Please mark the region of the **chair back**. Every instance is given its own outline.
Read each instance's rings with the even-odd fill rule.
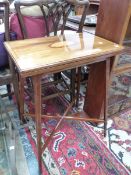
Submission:
[[[49,36],[53,31],[54,35],[57,35],[57,30],[61,30],[62,35],[63,34],[65,27],[67,19],[69,15],[77,3],[80,5],[84,5],[85,6],[84,10],[79,27],[78,32],[81,32],[84,24],[84,22],[88,8],[89,4],[88,0],[84,0],[83,2],[79,0],[76,1],[72,0],[60,0],[56,1],[52,0],[48,0],[42,1],[44,0],[39,0],[27,1],[19,0],[15,2],[15,6],[19,21],[21,30],[23,35],[23,38],[30,38],[37,37],[41,37],[41,35],[45,36]],[[42,16],[30,18],[30,26],[29,24],[29,20],[27,25],[27,18],[29,19],[26,15],[26,18],[22,13],[22,7],[32,7],[30,6],[35,6],[39,7],[39,8],[41,15]],[[34,22],[35,22],[35,27],[32,27]],[[32,31],[33,33],[33,29],[35,31],[34,34],[31,34]],[[37,35],[38,34],[34,35],[39,31],[39,34]],[[31,31],[30,29],[31,27]]]
[[[8,0],[3,0],[5,1],[0,1],[0,7],[2,7],[1,14],[2,22],[3,22],[0,27],[0,67],[8,65],[8,56],[3,44],[6,39],[6,41],[10,40],[9,31],[9,4]]]
[[[4,22],[4,25],[5,31],[2,32],[5,32],[5,38],[6,40],[10,40],[9,31],[9,1],[7,0],[2,0],[4,1],[0,1],[0,7],[3,7],[4,8],[3,13],[4,14],[2,14],[2,10],[1,12],[1,16],[2,15],[3,15]]]

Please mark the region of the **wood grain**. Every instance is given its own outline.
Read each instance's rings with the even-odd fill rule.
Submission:
[[[123,48],[123,47],[114,43],[93,35],[88,33],[86,33],[80,34],[73,31],[68,31],[62,36],[63,35],[53,37],[41,38],[23,40],[10,42],[5,42],[5,46],[11,57],[17,66],[18,70],[19,71],[21,75],[25,77],[43,73],[51,73],[60,71],[61,68],[63,70],[73,68],[80,66],[80,65],[89,64],[93,62],[98,62],[103,59],[106,59],[106,57],[112,56],[121,52]]]

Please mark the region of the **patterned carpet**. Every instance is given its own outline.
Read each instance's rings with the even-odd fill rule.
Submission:
[[[128,125],[128,130],[123,125],[122,131],[118,124],[116,123],[120,123],[120,118],[118,116],[113,118],[108,121],[108,135],[104,140],[102,126],[94,127],[84,122],[68,121],[64,121],[60,127],[57,131],[52,141],[46,150],[43,155],[43,174],[60,175],[58,174],[65,175],[69,174],[73,175],[77,174],[80,175],[99,175],[103,174],[116,175],[125,174],[123,175],[129,174],[130,168],[130,148],[129,132],[130,122],[129,118],[130,118],[131,111],[123,114],[125,121]],[[64,108],[59,108],[60,104],[63,104],[63,100],[59,99],[55,99],[55,101],[50,100],[44,105],[44,109],[47,104],[46,110],[47,114],[63,113],[65,104],[60,106]],[[42,126],[43,142],[49,136],[50,132],[56,124],[56,120],[50,120],[46,122],[46,126],[43,122]],[[30,131],[26,130],[26,133],[29,141],[32,146],[35,155],[37,155],[36,146],[36,133],[34,128],[30,126]],[[114,150],[114,145],[115,141],[117,144],[117,150]],[[29,103],[28,108],[33,108],[33,104]],[[125,143],[125,152],[123,152],[122,147]],[[113,141],[113,136],[117,137]],[[129,159],[125,160],[124,156]],[[117,130],[119,130],[119,134],[117,134]],[[120,145],[120,139],[122,143]],[[123,131],[125,134],[124,136]],[[126,166],[127,168],[123,167]]]
[[[49,174],[82,174],[126,174],[130,174],[131,167],[130,164],[130,159],[131,155],[130,151],[131,147],[131,142],[129,138],[130,136],[130,126],[131,110],[123,114],[114,116],[112,119],[108,120],[108,129],[107,136],[104,140],[102,126],[94,127],[90,125],[83,123],[71,122],[64,123],[54,137],[54,139],[46,151],[43,156],[43,161],[45,166],[43,166],[44,172],[48,174],[46,169],[48,169]],[[112,102],[114,109],[112,107],[109,113],[113,114],[115,108],[116,112],[117,112],[121,109],[129,107],[130,99],[130,91],[129,91],[131,80],[130,73],[123,75],[114,78],[111,92],[112,96],[109,100],[113,97],[114,101],[110,102],[110,105]],[[46,113],[55,115],[59,108],[59,113],[63,113],[64,109],[63,101],[56,99],[52,100],[48,100],[43,106],[43,110],[45,114]],[[36,133],[34,128],[30,128],[30,132],[26,132],[27,136],[27,140],[31,143],[33,150],[36,156]],[[119,101],[119,94],[120,96],[124,90],[124,99],[128,97],[128,101],[124,101],[123,108],[117,103],[115,103]],[[43,140],[48,137],[50,131],[47,131],[45,126],[43,123]],[[50,121],[45,123],[47,127],[50,128],[55,125],[56,121]],[[33,110],[33,104],[30,103],[30,100],[27,96],[26,101],[27,99],[28,108],[32,108],[30,109]],[[104,158],[107,158],[108,166],[109,164],[108,171],[104,163]],[[81,97],[85,98],[84,97],[84,91],[85,87],[82,85]],[[127,168],[127,172],[121,172],[120,168],[123,171],[122,164]],[[91,162],[88,159],[88,165],[87,163],[85,155],[89,155]],[[103,154],[99,154],[102,152],[99,150],[105,150],[107,157]],[[88,137],[89,132],[82,137],[82,133],[87,133],[85,132],[90,131],[90,137]],[[93,142],[97,145],[95,148],[89,144],[91,142],[94,146]],[[114,87],[114,82],[119,86],[118,88]],[[52,89],[48,89],[48,95]],[[27,155],[30,157],[29,150]],[[36,171],[31,169],[32,173]],[[100,138],[100,146],[98,142]],[[108,160],[109,156],[112,160]],[[113,162],[112,166],[109,162]],[[119,126],[122,123],[123,127]],[[118,106],[117,110],[115,105]],[[56,107],[53,107],[55,103]],[[126,83],[124,82],[126,78]],[[93,148],[95,150],[93,153]],[[28,148],[25,149],[30,150]],[[124,117],[124,124],[123,122]]]
[[[131,110],[129,110],[120,114],[117,114],[113,116],[108,121],[107,129],[108,127],[107,137],[105,138],[103,138],[103,126],[102,124],[96,127],[91,126],[94,131],[104,142],[110,150],[122,164],[124,164],[129,171],[131,171],[131,134]]]
[[[124,109],[130,108],[131,106],[131,70],[129,73],[121,74],[118,76],[114,76],[113,79],[112,85],[110,89],[109,108],[109,115],[111,115],[118,112],[122,111]],[[131,63],[131,55],[121,55],[118,64],[118,66],[123,66],[121,65],[126,64]]]

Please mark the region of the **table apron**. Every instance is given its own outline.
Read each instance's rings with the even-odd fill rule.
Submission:
[[[80,67],[86,65],[88,65],[104,61],[108,58],[112,58],[113,56],[115,59],[115,56],[123,52],[124,51],[118,51],[114,53],[111,53],[97,57],[93,57],[86,59],[86,57],[84,58],[73,61],[63,63],[56,65],[58,64],[51,66],[50,66],[43,68],[44,67],[38,68],[34,70],[20,71],[18,68],[18,71],[21,77],[24,78],[32,76],[41,75],[39,74],[45,75],[43,74],[47,75],[64,71],[65,70],[67,70]]]

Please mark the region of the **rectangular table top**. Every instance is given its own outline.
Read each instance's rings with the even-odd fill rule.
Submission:
[[[90,64],[96,62],[101,61],[107,58],[107,57],[114,56],[118,54],[123,50],[123,46],[114,43],[94,35],[89,33],[77,33],[73,31],[66,31],[64,35],[55,36],[39,38],[22,40],[16,41],[11,41],[5,42],[5,46],[8,52],[15,64],[20,74],[24,77],[31,76],[44,73],[53,73],[68,69],[74,68],[86,64]]]

